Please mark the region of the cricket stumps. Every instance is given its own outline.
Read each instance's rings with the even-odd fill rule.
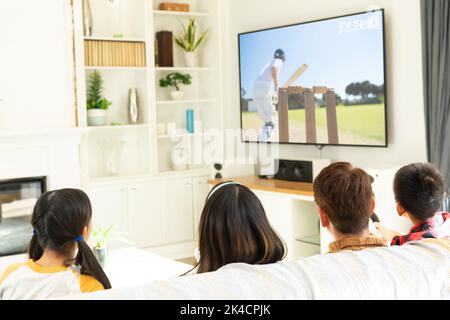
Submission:
[[[334,90],[330,88],[321,86],[315,86],[312,88],[307,88],[295,86],[279,88],[278,95],[279,136],[279,143],[290,143],[289,124],[289,94],[299,94],[303,95],[305,111],[306,143],[316,144],[317,142],[316,110],[314,94],[323,94],[325,99],[326,115],[327,119],[328,141],[329,144],[338,144],[339,142],[336,107],[336,98]]]

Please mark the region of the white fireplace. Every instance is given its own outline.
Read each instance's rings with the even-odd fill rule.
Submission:
[[[81,188],[80,149],[81,136],[83,132],[81,129],[65,129],[63,130],[33,131],[27,132],[6,132],[0,133],[0,256],[5,255],[25,252],[27,244],[31,236],[32,227],[29,223],[34,205],[38,197],[45,191],[63,188]]]
[[[80,143],[83,129],[73,129],[51,130],[35,130],[27,132],[0,132],[0,180],[43,176],[47,177],[47,187],[49,190],[69,187],[74,188],[81,188],[80,151]]]

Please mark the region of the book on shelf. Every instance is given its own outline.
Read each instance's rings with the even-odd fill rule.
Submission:
[[[158,57],[157,65],[161,67],[174,67],[173,56],[173,33],[170,31],[160,31],[156,33],[157,46],[158,50],[158,54],[157,59]]]
[[[88,50],[89,50],[89,48],[87,44],[85,44],[84,49],[84,55],[85,65],[89,66],[90,64],[89,58],[90,58]]]
[[[127,56],[129,61],[129,65],[133,67],[137,66],[136,65],[136,62],[133,55],[134,43],[130,42],[131,43],[127,43]]]
[[[136,41],[120,41],[98,40],[85,40],[84,44],[85,64],[87,66],[102,67],[146,67],[145,43]]]
[[[142,57],[143,55],[142,62],[142,66],[145,67],[146,65],[146,48],[145,43],[141,43]]]

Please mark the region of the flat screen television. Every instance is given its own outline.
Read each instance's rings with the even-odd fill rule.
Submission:
[[[239,50],[241,124],[243,142],[285,143],[323,145],[369,146],[387,147],[387,116],[385,78],[384,19],[384,10],[376,10],[320,20],[238,34]]]

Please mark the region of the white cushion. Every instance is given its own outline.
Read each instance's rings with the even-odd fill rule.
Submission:
[[[120,289],[114,289],[106,291],[69,297],[67,299],[196,299],[200,300],[215,299],[370,299],[449,299],[449,251],[435,244],[423,242],[413,242],[400,247],[378,248],[355,252],[345,251],[339,253],[313,256],[289,262],[281,262],[269,265],[249,265],[240,263],[227,265],[215,272],[180,277],[164,281],[157,281],[135,287]]]

